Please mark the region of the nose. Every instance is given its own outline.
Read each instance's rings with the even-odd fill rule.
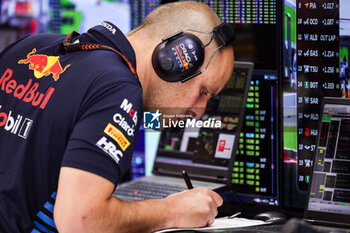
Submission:
[[[203,97],[204,98],[199,98],[189,111],[189,116],[190,114],[192,118],[197,119],[197,120],[201,118],[205,111],[207,105],[208,99]]]

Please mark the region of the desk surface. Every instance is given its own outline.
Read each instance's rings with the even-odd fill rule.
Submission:
[[[284,224],[281,224],[277,225],[263,225],[251,227],[242,228],[238,228],[221,230],[217,230],[195,231],[188,231],[190,230],[182,231],[178,231],[176,232],[187,233],[203,232],[210,233],[234,233],[238,232],[247,233],[273,233],[277,232],[290,233],[350,233],[350,229],[338,228],[324,226],[308,225],[312,227],[312,231],[306,231],[306,229],[293,229],[295,230],[294,232],[292,228],[284,229],[285,225]]]

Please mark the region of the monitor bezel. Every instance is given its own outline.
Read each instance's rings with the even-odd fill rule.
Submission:
[[[310,183],[308,187],[307,197],[305,205],[304,218],[304,219],[309,221],[311,222],[315,221],[324,222],[332,222],[332,223],[340,225],[345,224],[348,222],[350,215],[343,214],[329,213],[325,212],[308,210],[308,208],[310,197],[310,191],[312,186],[315,163],[314,163],[312,168],[312,172],[310,176]],[[327,104],[350,105],[350,99],[341,98],[333,97],[324,97],[322,103],[321,107],[320,118],[323,114],[324,110],[324,106]],[[313,155],[313,159],[315,162],[315,157],[318,149],[318,145],[320,134],[317,135],[316,144],[317,142],[315,151]],[[318,130],[320,130],[322,122],[322,120],[319,120],[318,125]]]

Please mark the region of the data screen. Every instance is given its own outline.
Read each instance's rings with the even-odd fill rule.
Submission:
[[[282,82],[283,88],[283,128],[284,178],[285,202],[288,207],[303,208],[305,199],[310,181],[311,170],[314,163],[313,157],[316,152],[316,137],[323,132],[318,132],[318,123],[322,117],[320,113],[323,96],[348,98],[350,92],[348,91],[350,76],[348,64],[348,52],[350,45],[350,7],[350,1],[344,0],[320,0],[316,1],[296,0],[284,0],[284,22],[283,78]],[[333,137],[333,134],[320,135],[321,140],[326,140],[326,137]],[[327,126],[332,133],[336,123]],[[329,154],[335,145],[329,144]]]
[[[130,1],[131,7],[131,28],[133,29],[140,25],[148,14],[154,9],[161,4],[161,0],[132,0]]]
[[[301,190],[307,190],[309,181],[309,177],[311,170],[311,166],[306,166],[306,160],[310,160],[315,150],[315,142],[317,134],[318,119],[305,118],[309,114],[319,114],[321,101],[323,96],[341,96],[339,73],[339,1],[334,1],[324,0],[315,2],[303,1],[297,1],[297,73],[298,77],[297,88],[298,133],[298,185]]]
[[[241,61],[254,62],[255,69],[274,70],[278,70],[278,29],[279,23],[277,19],[279,14],[280,4],[277,0],[199,0],[198,2],[204,3],[211,7],[223,22],[232,23],[236,35],[236,39],[234,43],[235,59]],[[175,2],[173,1],[162,1],[165,2]]]
[[[198,1],[204,3],[213,9],[221,19],[224,22],[233,23],[264,24],[276,24],[277,16],[276,18],[277,6],[277,0],[219,0],[213,1],[203,0]]]
[[[325,212],[343,214],[350,214],[350,150],[349,146],[350,142],[350,105],[325,104],[322,116],[320,134],[317,146],[312,182],[310,189],[310,195],[308,203],[308,210]]]
[[[276,84],[277,75],[272,74],[268,75],[256,74],[251,82],[246,106],[246,113],[234,164],[232,176],[232,182],[234,189],[239,191],[241,202],[258,203],[274,206],[278,206],[279,202],[278,198],[279,166],[277,146],[278,140],[277,130],[278,124],[278,104],[276,100],[278,92],[277,82]]]

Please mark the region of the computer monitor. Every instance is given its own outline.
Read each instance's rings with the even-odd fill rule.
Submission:
[[[349,146],[350,138],[350,100],[339,98],[325,98],[323,101],[318,130],[320,131],[316,145],[316,153],[314,159],[314,164],[311,178],[312,180],[309,189],[305,215],[305,219],[318,220],[324,222],[331,222],[341,224],[347,223],[350,216],[350,150]]]
[[[299,0],[284,0],[284,59],[282,84],[283,88],[283,133],[284,141],[283,145],[284,163],[284,207],[302,210],[304,207],[313,164],[313,157],[316,147],[316,138],[319,133],[317,128],[318,122],[321,118],[320,112],[322,99],[326,96],[341,97],[349,98],[348,86],[349,74],[348,59],[348,49],[350,45],[350,24],[349,1],[345,0],[306,2]]]

